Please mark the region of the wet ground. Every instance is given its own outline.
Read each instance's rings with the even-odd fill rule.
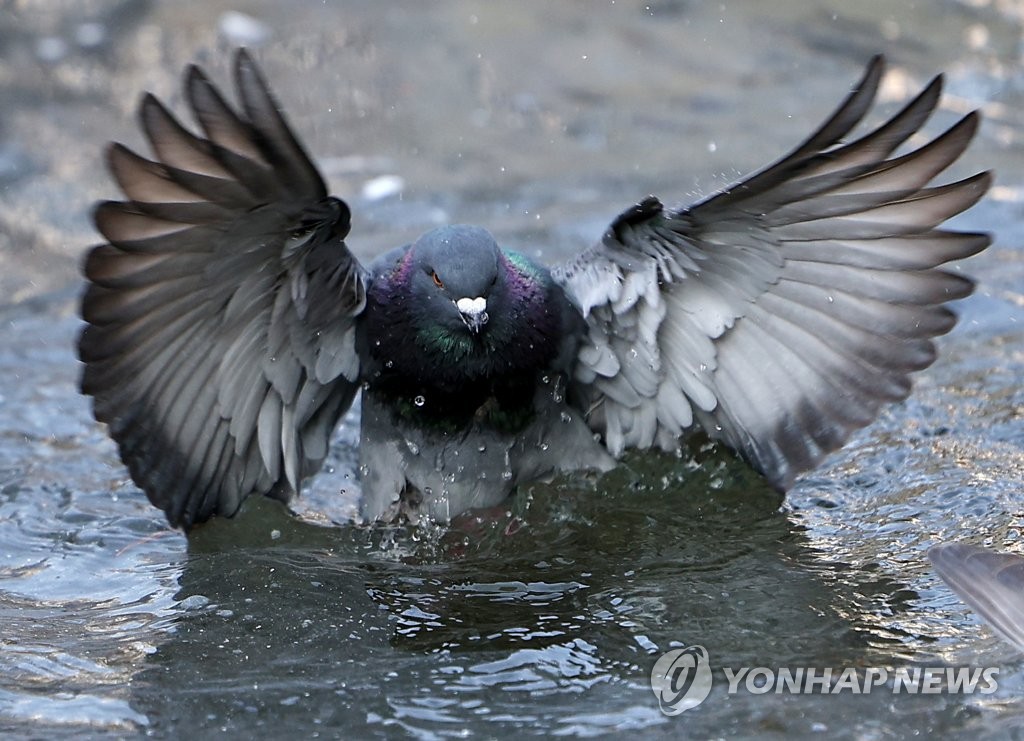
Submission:
[[[495,4],[467,2],[248,3],[172,3],[19,0],[0,8],[0,597],[0,735],[54,738],[93,735],[324,737],[406,734],[424,738],[475,735],[820,735],[891,739],[912,733],[1010,735],[1024,720],[1024,659],[997,639],[937,580],[924,555],[934,542],[976,542],[1023,553],[1024,420],[1024,68],[1021,64],[1023,5],[1007,0],[956,2],[584,2]],[[329,467],[289,513],[269,502],[253,502],[238,518],[200,528],[190,541],[168,528],[128,479],[110,443],[75,390],[77,260],[96,238],[88,221],[92,201],[117,195],[102,166],[102,144],[113,137],[141,147],[132,109],[147,88],[180,106],[179,70],[196,59],[226,81],[230,47],[255,45],[266,72],[332,185],[357,214],[351,245],[367,257],[441,222],[485,223],[507,245],[556,262],[595,239],[612,215],[649,192],[684,203],[785,152],[823,118],[878,50],[891,59],[883,95],[887,110],[945,70],[948,94],[928,131],[938,132],[968,110],[981,107],[987,121],[956,176],[996,166],[999,185],[959,226],[996,231],[996,244],[961,268],[979,280],[977,294],[956,306],[962,320],[908,402],[894,407],[780,501],[755,475],[723,453],[693,450],[698,465],[636,455],[603,481],[565,480],[525,492],[514,505],[522,526],[506,535],[504,523],[469,533],[355,528],[354,417],[339,428]],[[995,694],[894,695],[888,686],[864,695],[728,694],[722,667],[932,667],[997,667]],[[663,717],[647,680],[657,657],[674,646],[705,645],[716,675],[709,700],[678,717]]]

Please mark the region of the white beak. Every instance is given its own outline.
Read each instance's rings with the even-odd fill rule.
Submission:
[[[477,297],[473,298],[463,297],[454,302],[462,317],[467,327],[475,334],[479,332],[483,325],[487,323],[489,317],[486,311],[486,299],[482,297]]]

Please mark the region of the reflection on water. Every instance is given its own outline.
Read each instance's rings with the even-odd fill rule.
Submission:
[[[472,2],[408,3],[250,4],[256,26],[200,3],[44,3],[31,0],[0,8],[0,190],[0,649],[0,734],[57,737],[87,733],[363,735],[405,731],[417,736],[623,733],[717,735],[817,732],[886,738],[916,727],[948,734],[1007,732],[1021,715],[1022,659],[987,632],[931,572],[924,554],[934,542],[987,542],[1021,553],[1020,481],[1024,480],[1024,333],[1021,122],[1020,9],[1013,3],[657,3],[480,5]],[[138,143],[130,112],[141,89],[152,89],[173,101],[181,65],[198,58],[223,80],[229,41],[239,28],[271,37],[259,55],[338,193],[355,206],[355,247],[368,256],[442,221],[485,222],[510,246],[554,261],[589,242],[623,206],[654,190],[673,202],[706,192],[791,146],[841,95],[871,53],[884,50],[894,63],[885,98],[896,103],[932,73],[947,70],[949,94],[934,129],[981,105],[988,119],[964,166],[972,172],[995,163],[1001,172],[993,197],[963,217],[960,227],[996,230],[997,244],[964,268],[980,281],[978,294],[960,304],[961,326],[942,343],[942,360],[918,379],[916,394],[859,435],[825,468],[805,478],[784,502],[726,452],[694,445],[688,457],[636,456],[601,481],[565,479],[524,491],[504,515],[464,520],[451,529],[355,528],[354,416],[339,429],[328,467],[290,514],[272,502],[250,502],[240,518],[199,527],[189,541],[168,528],[131,483],[75,387],[75,261],[94,237],[87,223],[89,203],[114,192],[100,173],[99,144],[112,136]],[[930,666],[999,666],[1000,691],[992,696],[727,695],[721,667]],[[689,643],[704,645],[718,674],[709,700],[680,718],[662,717],[647,678],[660,653]]]
[[[625,472],[602,494],[569,482],[533,489],[529,506],[518,506],[521,528],[507,536],[504,527],[493,528],[453,561],[443,536],[427,534],[418,547],[382,557],[381,545],[393,536],[384,529],[320,529],[288,519],[272,502],[249,507],[244,522],[251,533],[275,534],[237,547],[240,521],[203,528],[194,540],[177,599],[202,601],[201,610],[183,620],[133,683],[134,705],[153,717],[170,701],[179,714],[197,713],[196,722],[213,712],[229,730],[239,730],[238,713],[315,715],[334,728],[395,723],[410,728],[471,721],[560,727],[569,706],[576,730],[598,730],[603,723],[645,725],[662,722],[644,683],[653,656],[678,642],[702,641],[721,656],[728,650],[736,660],[761,655],[764,633],[783,623],[796,627],[808,654],[857,655],[863,645],[834,613],[832,596],[799,564],[800,536],[778,508],[779,500],[740,465],[719,453],[701,471],[715,471],[720,494],[706,497],[708,474],[679,485],[672,460],[635,462],[648,470]],[[769,621],[744,606],[762,601],[768,593],[783,609]],[[192,703],[168,692],[169,687],[197,687]],[[580,693],[597,693],[577,708]],[[645,489],[643,481],[665,482]]]

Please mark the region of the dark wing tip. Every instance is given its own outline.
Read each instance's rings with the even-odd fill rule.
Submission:
[[[629,227],[642,224],[663,211],[663,205],[657,197],[651,195],[620,213],[612,222],[608,230],[608,236],[621,242],[625,238],[624,231]]]
[[[159,100],[153,93],[146,91],[140,96],[139,101],[136,107],[136,117],[139,126],[147,137],[149,137],[149,132],[155,117],[165,110]]]
[[[968,139],[972,139],[976,133],[982,119],[982,115],[980,111],[974,110],[965,115],[956,125],[955,127],[964,127],[969,130],[965,135]]]
[[[94,225],[103,236],[109,238],[105,232],[109,224],[109,220],[113,217],[115,213],[121,213],[125,202],[110,200],[101,200],[94,205],[92,211],[92,220]]]
[[[90,300],[90,293],[112,252],[117,250],[110,245],[105,243],[87,249],[80,262],[80,272],[89,281],[81,304],[79,308],[82,319],[86,318],[86,306]]]
[[[886,57],[882,54],[875,54],[869,61],[861,78],[854,86],[850,94],[840,107],[840,111],[854,100],[860,98],[864,101],[863,105],[869,107],[874,100],[876,96],[887,65]]]
[[[873,87],[877,87],[887,65],[887,59],[883,53],[875,53],[869,60],[864,73],[860,81],[857,85],[856,88]]]
[[[917,97],[919,99],[933,99],[937,103],[942,93],[945,82],[944,74],[940,73],[932,78]]]
[[[995,173],[991,170],[986,170],[968,179],[967,182],[978,185],[979,189],[977,193],[977,197],[971,205],[985,195],[995,181]]]
[[[946,218],[963,212],[971,208],[986,195],[994,181],[994,172],[990,170],[981,172],[967,178],[945,186],[940,186],[934,191],[945,190],[950,192],[955,191],[959,197],[955,202],[956,210]]]
[[[166,108],[156,95],[148,91],[142,94],[138,107],[138,112],[141,120],[145,123],[146,118],[151,115],[153,111],[157,110],[162,112],[166,112]]]
[[[946,131],[933,139],[925,146],[908,156],[912,156],[933,147],[945,147],[950,153],[950,163],[959,159],[976,136],[981,120],[981,115],[979,111],[973,111],[965,115]]]
[[[145,92],[141,98],[137,113],[139,123],[152,148],[158,151],[160,142],[166,135],[168,130],[179,129],[180,125],[175,117],[159,98],[151,92]]]
[[[952,259],[956,260],[963,259],[977,254],[983,251],[993,243],[993,234],[986,232],[964,232],[960,234],[964,239],[963,249],[957,256]]]
[[[187,66],[183,75],[183,87],[187,98],[193,104],[195,93],[197,88],[213,88],[214,86],[205,71],[198,65],[193,63]]]
[[[242,46],[236,53],[233,67],[236,87],[241,91],[254,85],[265,95],[270,97],[269,87],[264,78],[257,63],[249,51]]]
[[[241,46],[236,52],[233,63],[233,80],[236,88],[240,93],[248,86],[255,85],[264,95],[269,95],[269,89],[255,60],[249,51]]]
[[[236,69],[240,69],[244,66],[255,68],[256,66],[253,57],[247,47],[241,46],[236,49],[234,59],[234,66]]]
[[[103,154],[103,159],[108,170],[113,172],[116,165],[116,161],[121,157],[130,152],[129,148],[119,142],[111,141],[104,147]]]

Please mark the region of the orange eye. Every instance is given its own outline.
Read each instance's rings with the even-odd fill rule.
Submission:
[[[440,288],[445,287],[442,281],[436,272],[437,271],[432,271],[431,276],[436,286]]]

